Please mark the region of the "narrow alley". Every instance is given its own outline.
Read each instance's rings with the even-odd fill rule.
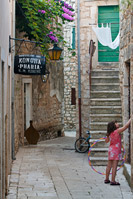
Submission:
[[[119,186],[110,186],[110,184],[104,184],[104,176],[98,174],[91,169],[88,163],[88,158],[87,153],[83,154],[77,153],[74,149],[74,145],[75,137],[60,137],[53,140],[43,141],[35,145],[28,145],[20,148],[16,156],[16,159],[13,163],[9,183],[9,191],[7,199],[108,199],[132,199],[133,197],[132,193],[125,178],[122,173],[122,168],[117,174],[117,180],[122,184]],[[96,167],[96,169],[102,172],[105,172],[105,167]]]

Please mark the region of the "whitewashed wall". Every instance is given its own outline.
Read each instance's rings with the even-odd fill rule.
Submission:
[[[11,161],[11,84],[12,78],[11,79],[12,70],[11,58],[12,59],[10,52],[9,54],[9,35],[13,36],[13,16],[15,1],[11,0],[4,0],[0,1],[0,198],[4,199],[5,198],[5,194],[7,190],[7,177],[9,173]]]

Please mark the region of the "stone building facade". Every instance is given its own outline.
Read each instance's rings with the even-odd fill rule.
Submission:
[[[30,95],[26,97],[32,98],[28,102],[30,105],[30,114],[27,115],[29,121],[32,118],[34,127],[40,132],[40,140],[53,138],[58,136],[63,135],[64,130],[75,130],[76,118],[75,120],[76,114],[76,105],[72,105],[72,89],[75,89],[76,85],[76,80],[75,76],[77,71],[76,64],[76,58],[72,56],[72,52],[74,52],[75,48],[70,52],[68,49],[68,47],[72,48],[73,36],[74,38],[76,34],[72,35],[72,32],[75,27],[75,22],[70,23],[65,23],[63,28],[64,32],[64,37],[67,42],[67,46],[63,50],[63,61],[59,61],[47,63],[47,67],[50,72],[49,79],[46,84],[42,83],[41,78],[36,76],[31,76],[15,75],[15,121],[16,119],[15,126],[15,151],[17,151],[20,144],[24,144],[24,135],[25,129],[29,127],[29,123],[25,122],[25,115],[24,111],[25,107],[25,101],[26,93],[25,89],[29,90]],[[21,53],[19,50],[19,54],[29,54],[25,47],[25,45],[21,45]],[[16,35],[17,38],[23,38],[23,34],[17,32]],[[75,9],[75,1],[70,1],[72,2],[68,2]],[[37,54],[40,54],[39,50]]]
[[[133,27],[133,21],[132,10],[130,6],[128,8],[128,1],[124,1],[126,2],[124,4],[120,2],[120,11],[121,9],[120,16],[120,63],[119,67],[120,75],[120,83],[121,89],[122,103],[123,123],[127,123],[126,122],[133,114],[133,63],[133,35],[132,31]],[[127,164],[125,164],[124,171],[128,181],[132,188],[133,190],[133,131],[133,121],[132,121],[130,129],[126,130],[124,134],[124,146],[126,151],[127,157]]]
[[[96,120],[93,117],[91,122],[90,120],[91,116],[90,111],[90,93],[91,95],[90,86],[90,82],[88,72],[90,72],[89,64],[90,64],[89,46],[90,40],[94,41],[96,46],[96,50],[92,58],[92,71],[100,73],[100,72],[104,73],[105,71],[110,70],[116,71],[119,73],[120,87],[120,95],[121,99],[120,102],[122,110],[121,112],[122,120],[121,125],[126,123],[133,113],[132,96],[133,89],[132,73],[133,59],[132,44],[133,40],[132,33],[132,11],[128,6],[129,10],[125,9],[127,4],[122,7],[121,1],[115,0],[112,1],[108,0],[85,0],[80,2],[80,21],[77,21],[77,14],[76,17],[76,28],[79,22],[80,23],[79,27],[80,37],[80,46],[75,46],[80,49],[80,62],[81,72],[80,70],[81,78],[81,115],[82,129],[82,133],[85,137],[85,131],[91,127],[90,123]],[[120,2],[120,10],[119,8],[120,15],[119,19],[120,23],[120,38],[119,55],[117,61],[99,61],[99,44],[95,34],[92,28],[100,25],[99,7],[104,7],[101,9],[112,6],[118,6]],[[133,122],[132,120],[131,127],[124,134],[123,141],[127,156],[125,171],[124,171],[130,184],[132,188],[133,186],[133,138],[132,134]],[[79,135],[79,128],[78,124],[76,130],[77,134],[77,138]],[[101,126],[98,126],[99,132],[98,132],[101,137]],[[98,123],[105,118],[100,117]],[[111,105],[115,106],[112,100]],[[102,109],[101,115],[105,111]],[[132,170],[128,174],[127,170]],[[76,2],[76,11],[78,6]],[[104,50],[101,47],[101,51],[106,51]],[[77,125],[79,121],[77,117]],[[127,1],[123,1],[124,3],[129,2]],[[105,107],[107,103],[105,100]],[[94,92],[98,92],[95,89]],[[78,114],[78,108],[77,110],[77,116]],[[93,123],[96,125],[96,122]],[[110,92],[108,89],[108,93]],[[107,120],[106,123],[107,126]],[[94,134],[91,135],[94,136]]]
[[[57,62],[51,61],[50,62],[46,61],[46,67],[50,73],[47,82],[43,83],[40,75],[25,75],[15,74],[15,89],[14,87],[15,92],[14,97],[15,95],[15,153],[18,151],[19,145],[23,145],[26,141],[24,133],[26,129],[30,126],[30,120],[32,120],[34,128],[39,132],[40,136],[40,140],[44,140],[54,138],[63,135],[64,129],[64,72],[63,65],[62,61],[55,61]],[[24,42],[21,46],[21,49],[19,49],[18,54],[33,54],[40,54],[39,49],[35,49],[32,52],[28,51],[34,47],[29,45],[26,49]],[[16,35],[17,38],[23,38],[23,34],[17,32]]]
[[[12,155],[12,146],[13,144],[12,139],[12,135],[14,131],[12,124],[13,118],[12,119],[13,110],[12,89],[13,70],[13,57],[11,53],[9,51],[9,36],[13,37],[16,35],[14,34],[15,28],[15,1],[13,0],[9,0],[11,1],[0,1],[0,28],[1,26],[0,33],[0,199],[5,199],[7,193],[8,187],[8,176],[10,173],[11,164],[13,156]]]
[[[114,68],[118,68],[119,65],[118,62],[99,62],[98,59],[98,41],[95,34],[92,29],[93,25],[95,28],[98,24],[98,8],[101,6],[116,6],[120,3],[119,2],[118,0],[99,0],[101,1],[95,0],[81,0],[80,3],[80,21],[77,21],[77,11],[76,13],[76,20],[75,18],[76,26],[76,31],[77,29],[77,23],[80,23],[79,27],[81,28],[77,31],[79,31],[80,37],[80,46],[78,47],[77,44],[76,45],[76,51],[77,49],[78,48],[80,48],[80,65],[81,71],[80,69],[81,79],[81,117],[82,129],[82,133],[85,134],[86,130],[88,130],[90,126],[90,119],[89,121],[90,115],[90,106],[89,108],[90,102],[90,87],[88,71],[90,70],[89,67],[90,61],[89,48],[90,40],[92,40],[95,42],[96,50],[93,57],[92,58],[92,70],[95,70],[107,68],[107,69]],[[78,117],[77,119],[77,129],[76,127],[77,136],[79,135],[78,128]],[[76,12],[78,7],[76,0],[76,10],[75,8]],[[77,108],[77,113],[76,115],[78,116],[78,110]],[[76,40],[77,42],[77,38],[76,36]]]
[[[76,80],[77,70],[76,55],[74,56],[72,56],[72,52],[75,52],[75,32],[76,34],[75,25],[75,20],[72,22],[66,22],[63,28],[64,34],[64,38],[66,42],[67,40],[67,47],[64,48],[64,56],[63,54],[64,60],[63,59],[64,69],[64,129],[67,130],[76,130],[76,105],[72,103],[72,92],[75,92],[75,96],[76,94]],[[75,0],[72,0],[68,2],[73,8],[75,11]],[[69,52],[68,47],[72,49],[72,51],[70,51]],[[74,17],[75,19],[75,16]]]

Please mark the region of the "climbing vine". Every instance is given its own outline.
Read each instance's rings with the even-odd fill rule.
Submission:
[[[68,4],[63,1],[57,0],[17,0],[16,5],[16,22],[17,26],[15,27],[21,32],[25,32],[25,36],[29,38],[28,39],[32,40],[33,39],[44,44],[41,45],[41,51],[46,54],[47,54],[47,50],[49,47],[51,43],[59,43],[63,46],[67,45],[65,39],[64,41],[63,32],[63,25],[66,21],[71,23],[74,19],[74,9]]]

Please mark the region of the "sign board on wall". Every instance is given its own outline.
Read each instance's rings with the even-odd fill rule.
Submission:
[[[46,58],[44,56],[36,55],[16,55],[14,59],[14,72],[15,74],[32,75],[45,75],[46,63]]]

